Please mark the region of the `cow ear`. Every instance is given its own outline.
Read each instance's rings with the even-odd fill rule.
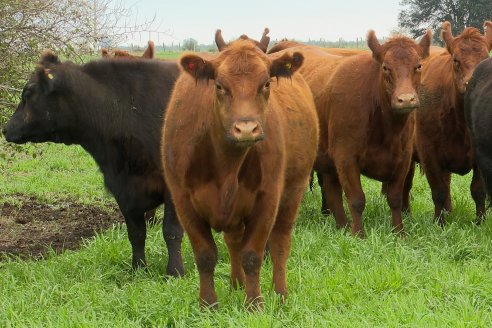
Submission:
[[[42,53],[41,58],[39,64],[43,66],[44,66],[52,64],[60,64],[61,62],[58,57],[53,51],[50,50],[46,50]]]
[[[422,51],[422,58],[426,58],[429,56],[431,43],[432,43],[432,31],[430,30],[428,30],[422,37],[419,43],[419,45]]]
[[[59,77],[57,76],[58,74],[54,72],[53,71],[52,69],[43,67],[38,67],[38,78],[39,84],[41,88],[44,92],[49,93],[55,90],[56,84]]]
[[[289,53],[285,53],[280,57],[273,60],[270,69],[270,77],[289,77],[296,71],[300,68],[302,64],[304,59],[303,55],[299,52],[294,52],[293,54]]]
[[[201,80],[209,80],[215,78],[215,70],[211,62],[207,61],[200,57],[192,54],[188,54],[181,57],[180,62],[182,69],[193,77],[194,77],[196,81]]]
[[[218,28],[215,34],[215,41],[219,51],[222,51],[227,45],[222,36],[220,28],[219,30]]]
[[[154,59],[155,55],[154,41],[148,41],[148,46],[144,53],[143,52],[142,58]]]
[[[492,21],[485,21],[484,24],[484,32],[485,38],[488,44],[488,46],[489,52],[492,48]]]
[[[441,39],[445,42],[446,46],[447,49],[450,54],[452,53],[452,45],[454,38],[453,33],[452,35],[451,25],[449,21],[445,21],[442,25],[441,30]]]
[[[268,30],[270,29],[266,27],[264,30],[263,34],[258,46],[262,51],[266,53],[267,51],[270,40],[270,38],[268,35],[270,31]]]
[[[373,55],[373,58],[379,62],[382,63],[383,59],[383,48],[381,44],[379,42],[375,34],[374,30],[370,30],[367,35],[367,42],[368,46],[371,50]]]

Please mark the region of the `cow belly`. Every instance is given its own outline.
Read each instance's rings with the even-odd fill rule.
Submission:
[[[450,146],[446,151],[440,150],[442,154],[443,158],[443,167],[450,172],[462,175],[469,173],[472,168],[472,162],[471,149],[465,149],[462,147],[458,147],[455,145],[454,147]]]
[[[406,165],[410,160],[410,154],[406,154],[402,153],[396,154],[385,151],[379,148],[378,151],[372,152],[368,154],[361,164],[361,173],[366,176],[373,179],[380,181],[385,181],[392,180],[396,175],[398,171],[401,171],[401,166]]]
[[[191,196],[191,202],[197,215],[207,221],[213,230],[220,231],[231,232],[240,229],[243,225],[244,218],[250,214],[254,206],[255,194],[250,192],[243,187],[239,186],[235,188],[230,186],[225,186],[217,187],[215,184],[211,183],[193,189]]]

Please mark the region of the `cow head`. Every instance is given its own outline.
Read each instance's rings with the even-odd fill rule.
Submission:
[[[180,63],[184,71],[197,80],[213,80],[215,85],[214,113],[227,140],[236,146],[248,147],[264,138],[264,126],[269,108],[269,99],[272,78],[290,77],[302,65],[303,57],[301,53],[286,53],[275,59],[270,58],[249,41],[239,40],[232,43],[215,59],[208,61],[194,54],[189,54],[182,57]]]
[[[446,47],[452,58],[455,84],[460,94],[464,94],[469,81],[476,66],[483,60],[489,57],[488,54],[492,46],[492,22],[485,22],[484,27],[485,35],[481,35],[478,29],[471,27],[466,28],[461,34],[456,37],[453,36],[450,23],[447,21],[442,24],[441,37],[446,44]]]
[[[143,56],[136,56],[132,55],[127,51],[118,49],[114,49],[113,52],[113,57],[110,55],[108,50],[104,48],[101,51],[101,56],[104,58],[125,59],[138,59],[142,58],[149,59],[154,59],[155,57],[155,49],[154,42],[152,41],[148,41],[148,46],[142,55]]]
[[[243,34],[238,38],[244,40],[248,40],[252,42],[260,49],[264,52],[266,53],[267,51],[270,40],[270,37],[268,36],[269,30],[268,28],[265,28],[260,41],[257,41],[248,37],[248,36]],[[224,40],[222,36],[221,31],[222,30],[218,29],[215,34],[215,41],[219,51],[223,51],[228,45]]]
[[[418,94],[418,89],[420,85],[420,80],[422,64],[422,60],[428,56],[430,48],[432,36],[430,30],[426,33],[418,44],[415,41],[404,36],[396,36],[391,38],[382,45],[378,41],[373,30],[368,33],[367,43],[373,54],[373,58],[379,63],[382,79],[383,86],[390,99],[391,105],[394,110],[404,113],[420,106]]]
[[[30,79],[23,89],[20,102],[16,110],[3,129],[3,133],[7,141],[16,143],[52,141],[59,142],[58,133],[60,116],[60,100],[57,94],[60,88],[62,75],[58,68],[61,64],[57,56],[50,51],[46,51],[42,56],[41,60],[35,70]]]

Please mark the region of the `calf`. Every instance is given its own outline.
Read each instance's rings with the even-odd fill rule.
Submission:
[[[478,64],[469,82],[465,97],[464,108],[466,121],[470,132],[476,163],[481,174],[484,178],[487,192],[490,198],[492,195],[492,57]]]
[[[446,44],[447,52],[432,54],[426,62],[422,70],[421,109],[416,115],[416,141],[417,159],[421,164],[432,192],[432,198],[435,206],[434,217],[442,226],[445,222],[442,214],[443,210],[451,211],[451,196],[450,191],[451,173],[465,175],[473,169],[474,172],[470,188],[472,197],[476,205],[477,222],[481,222],[485,209],[485,193],[483,184],[474,164],[470,139],[465,123],[464,114],[464,94],[469,80],[476,65],[481,61],[487,58],[492,45],[492,33],[488,29],[483,37],[477,29],[469,27],[456,37],[452,35],[450,23],[445,21],[442,26],[442,38]],[[413,170],[411,170],[407,180],[411,180]],[[485,22],[486,25],[492,26],[492,22]]]
[[[180,63],[184,72],[177,81],[166,112],[162,144],[163,165],[166,179],[180,220],[190,239],[200,277],[200,300],[203,305],[216,305],[217,297],[215,292],[213,276],[217,258],[217,249],[210,229],[223,231],[231,260],[231,280],[234,285],[245,285],[248,304],[262,307],[259,278],[266,241],[269,240],[271,257],[273,262],[273,279],[275,292],[285,297],[287,293],[286,278],[286,262],[290,250],[291,234],[297,213],[316,154],[318,135],[316,114],[310,90],[299,74],[293,74],[302,64],[303,58],[300,53],[287,53],[275,58],[269,57],[248,40],[239,40],[232,43],[215,58],[210,60],[191,54],[182,57]]]
[[[320,135],[327,140],[321,140],[315,168],[323,177],[323,192],[326,198],[327,209],[334,214],[338,226],[346,226],[348,222],[343,206],[342,189],[346,194],[349,209],[352,216],[352,234],[363,236],[362,215],[365,206],[365,198],[360,179],[361,174],[382,182],[392,214],[393,227],[397,231],[404,231],[401,215],[403,196],[403,186],[410,164],[413,148],[414,122],[414,109],[419,107],[418,91],[420,83],[421,61],[428,56],[432,33],[428,32],[418,44],[405,36],[395,36],[382,45],[378,41],[374,32],[369,31],[367,43],[373,54],[362,54],[344,58],[337,63],[324,81],[324,90],[317,102],[320,125]]]
[[[61,63],[55,54],[49,52],[44,54],[40,62],[24,88],[18,108],[2,130],[7,140],[15,143],[38,142],[52,142],[81,145],[96,161],[104,177],[105,185],[115,197],[127,224],[128,236],[132,246],[132,267],[145,266],[145,251],[146,225],[143,212],[153,209],[160,204],[165,203],[165,219],[163,223],[163,232],[169,254],[167,273],[174,276],[184,274],[181,256],[181,241],[183,233],[175,214],[174,207],[164,182],[160,156],[160,134],[164,110],[175,81],[180,72],[176,63],[171,63],[143,60],[99,60],[80,66],[67,62]]]

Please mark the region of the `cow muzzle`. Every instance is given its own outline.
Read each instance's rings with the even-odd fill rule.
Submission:
[[[238,145],[245,146],[250,146],[256,142],[264,139],[264,134],[261,125],[258,121],[254,120],[239,120],[232,124],[231,131],[231,138],[234,143]]]
[[[392,102],[392,107],[397,110],[406,111],[407,111],[411,110],[420,106],[418,95],[414,93],[404,93],[406,94],[401,94],[395,97],[394,98]]]

